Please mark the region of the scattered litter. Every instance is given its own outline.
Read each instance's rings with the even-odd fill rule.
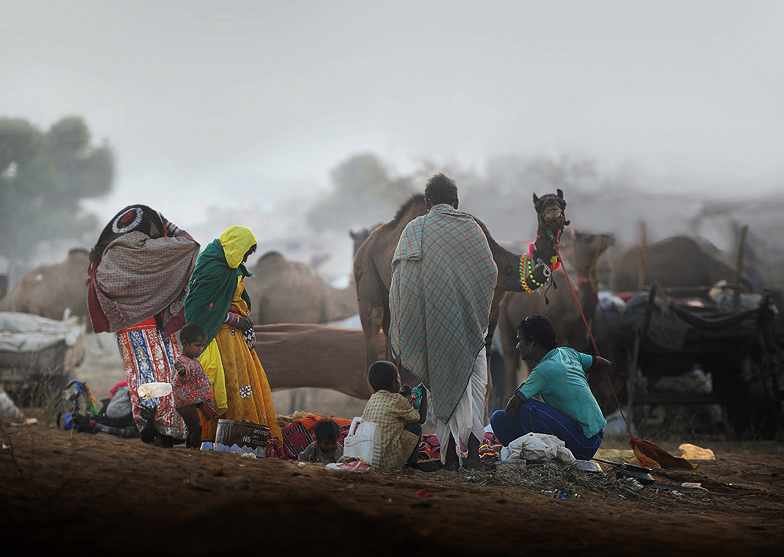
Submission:
[[[240,457],[256,459],[257,457],[258,456],[254,453],[252,452],[244,452],[240,454]]]
[[[575,492],[564,490],[547,490],[540,492],[545,496],[563,500],[575,500],[581,496]]]
[[[221,443],[215,442],[212,450],[219,452],[230,452],[244,456],[247,454],[254,454],[255,457],[260,458],[266,456],[266,446],[261,446],[254,448],[244,445],[240,447],[236,443],[230,446],[225,445]]]
[[[600,465],[596,462],[585,460],[581,460],[577,459],[577,468],[580,470],[590,472],[601,472],[603,471]]]
[[[689,460],[715,460],[715,453],[710,449],[702,448],[692,444],[683,443],[678,448],[682,454],[682,458]]]
[[[625,463],[639,465],[641,464],[633,450],[629,449],[605,449],[599,448],[595,454],[595,458],[613,461],[618,464],[623,464]]]
[[[418,496],[429,498],[434,496],[434,494],[424,489],[420,489],[416,494]]]
[[[624,478],[626,477],[634,479],[643,485],[649,485],[654,483],[654,478],[650,475],[651,469],[632,465],[624,465],[624,467],[616,472],[616,478]]]
[[[304,462],[298,462],[297,465],[299,468],[302,468],[306,466],[306,463]]]
[[[26,419],[25,419],[22,425],[25,426],[32,425],[36,425],[38,424],[38,420],[35,418],[28,418]]]
[[[520,470],[525,468],[527,464],[526,458],[508,458],[507,460],[499,462],[496,467],[496,470],[503,471],[516,470]]]

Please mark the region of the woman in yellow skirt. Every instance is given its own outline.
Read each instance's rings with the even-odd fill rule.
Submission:
[[[189,293],[185,300],[185,316],[188,323],[198,323],[208,332],[207,345],[199,360],[210,381],[220,415],[203,424],[202,440],[214,442],[219,419],[238,421],[246,419],[254,423],[267,425],[276,448],[282,448],[282,438],[274,408],[271,391],[262,365],[254,349],[255,338],[251,316],[251,303],[243,282],[254,275],[245,266],[247,259],[256,249],[257,241],[251,230],[245,227],[235,226],[225,231],[219,238],[210,243],[200,255],[191,279]]]

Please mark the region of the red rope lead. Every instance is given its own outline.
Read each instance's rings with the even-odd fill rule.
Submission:
[[[579,301],[568,272],[565,265],[561,265],[573,296],[581,315],[584,324],[588,333],[597,356],[602,357],[597,346],[591,330]],[[609,385],[617,406],[627,429],[627,436],[630,440],[630,444],[638,440],[632,435],[630,427],[626,419],[614,388],[608,374],[607,373],[606,378]],[[556,252],[558,257],[562,262],[562,257],[558,247],[556,244]]]

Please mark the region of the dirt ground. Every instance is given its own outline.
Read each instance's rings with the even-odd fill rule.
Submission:
[[[672,470],[653,472],[656,484],[643,487],[614,476],[621,466],[602,464],[602,473],[541,465],[506,471],[421,472],[416,470],[353,472],[329,470],[314,463],[299,468],[295,462],[173,447],[166,449],[107,434],[78,433],[57,427],[51,409],[22,409],[39,424],[22,426],[2,419],[0,461],[0,547],[3,556],[63,553],[125,555],[216,555],[238,550],[357,555],[543,555],[681,555],[708,554],[767,555],[779,552],[784,544],[784,440],[735,442],[687,435],[663,440],[653,430],[639,435],[678,456],[680,442],[713,449],[717,459],[701,462],[698,471]],[[108,396],[108,389],[124,377],[112,338],[88,338],[88,356],[76,376],[89,383],[97,399]],[[350,418],[364,407],[361,401],[285,392],[275,394],[279,414],[296,409]],[[575,500],[557,500],[540,492],[560,489],[580,494]],[[605,439],[602,449],[629,449],[625,439]],[[682,483],[700,484],[699,488],[686,489]]]
[[[300,467],[294,462],[180,448],[165,449],[106,434],[73,433],[47,424],[16,426],[4,423],[0,456],[0,537],[5,555],[34,555],[65,551],[94,554],[215,554],[235,550],[385,555],[481,554],[508,555],[614,555],[711,554],[766,555],[780,552],[784,538],[784,446],[775,441],[714,444],[715,461],[702,461],[698,471],[670,470],[652,473],[658,483],[640,488],[614,476],[619,467],[602,463],[603,473],[537,466],[509,471],[422,472],[417,470],[352,472],[329,470],[315,463]],[[541,490],[563,489],[580,494],[576,500],[557,500],[542,494]],[[684,482],[701,483],[701,489],[672,491],[656,485],[681,486]],[[659,442],[662,447],[678,455],[676,447]],[[604,448],[628,448],[621,442]]]

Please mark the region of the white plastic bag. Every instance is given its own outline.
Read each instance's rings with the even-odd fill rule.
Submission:
[[[140,398],[146,399],[167,396],[172,393],[172,386],[170,383],[162,382],[151,382],[139,385],[137,391]]]
[[[567,463],[575,463],[576,459],[569,449],[566,448],[564,441],[553,435],[531,432],[512,441],[507,447],[503,447],[501,451],[501,461],[517,458],[523,458],[528,461],[545,462],[550,460],[557,459]]]
[[[380,437],[380,428],[378,423],[370,421],[364,421],[359,417],[355,417],[352,421],[349,431],[344,440],[344,444],[343,457],[361,457],[372,466],[378,466],[381,454]]]

